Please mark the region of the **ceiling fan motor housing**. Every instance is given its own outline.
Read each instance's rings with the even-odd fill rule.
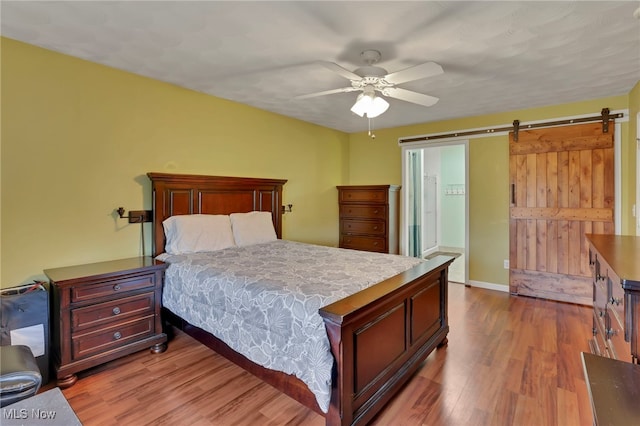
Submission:
[[[385,69],[375,66],[364,66],[355,70],[354,73],[362,77],[376,77],[381,78],[387,75],[389,73]]]

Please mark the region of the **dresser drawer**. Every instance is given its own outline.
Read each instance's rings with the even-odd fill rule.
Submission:
[[[611,357],[620,360],[630,362],[632,361],[630,348],[628,343],[624,339],[624,329],[617,321],[609,311],[608,313],[608,327],[606,331],[607,337],[608,338],[607,343]]]
[[[154,324],[155,316],[151,315],[146,317],[117,323],[113,324],[108,327],[95,330],[83,333],[72,333],[72,358],[78,359],[92,355],[103,353],[111,349],[117,348],[124,345],[154,334]]]
[[[340,247],[343,248],[379,252],[387,252],[386,242],[385,238],[377,237],[360,236],[350,235],[340,235]]]
[[[593,338],[590,343],[591,352],[597,355],[603,356],[610,357],[607,346],[606,339],[605,328],[606,330],[605,322],[605,318],[606,312],[601,315],[594,310],[593,317]]]
[[[340,232],[346,234],[365,234],[380,235],[384,236],[386,233],[386,227],[384,221],[370,221],[346,219],[340,222]]]
[[[370,189],[344,189],[339,192],[339,203],[356,203],[360,202],[373,203],[379,203],[384,204],[388,202],[388,189],[381,188],[377,189],[372,188]]]
[[[71,313],[72,325],[72,329],[76,331],[91,327],[96,327],[114,321],[118,321],[135,316],[141,317],[154,314],[155,296],[153,292],[132,296],[126,297],[119,299],[94,305],[73,309]]]
[[[604,316],[604,311],[605,313],[607,309],[608,299],[608,292],[602,280],[594,281],[593,288],[593,304],[594,312],[600,316]]]
[[[104,281],[91,285],[76,286],[71,289],[71,303],[97,299],[103,297],[118,295],[130,291],[148,288],[153,288],[155,284],[154,274],[144,275]]]
[[[377,219],[385,220],[387,217],[387,207],[383,205],[379,206],[375,205],[369,206],[363,206],[342,204],[339,208],[339,213],[341,218],[354,218]]]

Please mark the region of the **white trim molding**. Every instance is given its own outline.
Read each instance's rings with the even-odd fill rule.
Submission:
[[[509,291],[509,285],[498,284],[479,281],[472,280],[468,280],[468,285],[472,287],[482,288],[485,289],[499,291],[508,293]]]

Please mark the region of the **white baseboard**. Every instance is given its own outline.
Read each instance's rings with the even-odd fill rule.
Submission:
[[[479,281],[469,280],[468,285],[474,287],[482,288],[492,290],[500,291],[509,293],[509,286],[500,284],[490,283]]]

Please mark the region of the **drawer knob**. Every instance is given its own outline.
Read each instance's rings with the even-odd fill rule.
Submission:
[[[378,214],[379,212],[380,211],[376,209],[375,211],[374,209],[374,214]]]
[[[377,240],[376,242],[373,243],[374,246],[377,246],[378,244]]]
[[[373,228],[374,230],[378,230],[378,226],[374,226]]]
[[[122,336],[120,332],[116,332],[113,334],[113,338],[116,340],[119,340]]]
[[[112,311],[114,315],[117,315],[121,313],[121,311],[119,307],[114,307]]]
[[[117,285],[114,285],[113,289],[115,290],[113,291],[118,291],[122,288],[121,287],[119,284],[115,284]]]

